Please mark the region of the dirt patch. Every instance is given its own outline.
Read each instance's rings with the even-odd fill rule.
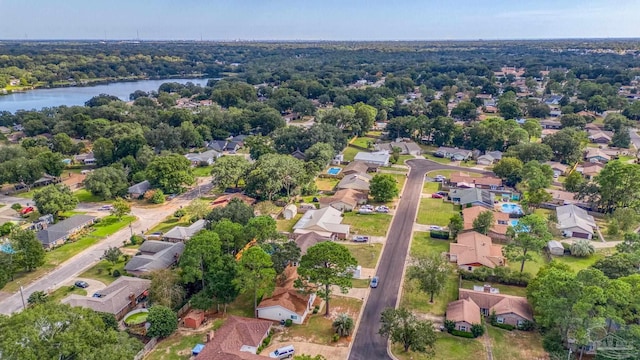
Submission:
[[[67,173],[62,175],[63,180],[62,182],[73,190],[74,189],[78,189],[82,187],[82,183],[86,177],[86,175],[84,174],[71,173]]]
[[[278,348],[288,345],[293,345],[295,350],[296,355],[300,355],[304,354],[313,356],[320,355],[324,356],[327,359],[346,359],[348,354],[348,346],[336,347],[316,344],[304,342],[304,339],[292,339],[292,341],[280,342],[277,340],[273,340],[270,346],[264,349],[261,353],[261,355],[266,356],[271,352]]]

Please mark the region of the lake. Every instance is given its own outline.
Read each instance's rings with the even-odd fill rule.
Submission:
[[[101,94],[107,94],[116,96],[125,101],[129,101],[129,95],[138,89],[147,92],[154,90],[157,91],[160,85],[167,82],[177,82],[183,84],[190,82],[204,87],[209,79],[197,78],[199,79],[178,79],[144,80],[128,82],[119,82],[94,86],[78,87],[71,87],[44,89],[39,89],[5,95],[0,95],[0,111],[7,111],[14,112],[21,109],[30,110],[34,109],[39,110],[45,107],[52,107],[64,105],[68,106],[83,105],[86,101],[95,96]]]

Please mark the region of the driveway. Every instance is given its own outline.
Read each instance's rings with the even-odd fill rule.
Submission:
[[[90,279],[86,278],[77,277],[65,282],[63,285],[68,286],[73,286],[75,282],[80,280],[83,281],[87,282],[89,286],[83,290],[87,291],[87,296],[90,297],[96,292],[106,288],[106,285],[100,281],[94,279]]]
[[[292,338],[296,341],[279,341],[277,335],[273,336],[271,344],[260,353],[267,359],[270,353],[281,347],[289,345],[293,345],[295,350],[296,355],[300,355],[304,354],[313,356],[320,355],[324,356],[327,359],[346,359],[348,354],[348,346],[330,346],[304,342],[305,339]]]

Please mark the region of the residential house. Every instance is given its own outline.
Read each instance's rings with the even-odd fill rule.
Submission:
[[[611,142],[612,138],[612,133],[598,130],[593,130],[595,131],[589,131],[589,135],[588,138],[590,142],[595,143],[604,144],[608,144]]]
[[[198,166],[204,163],[208,165],[212,165],[216,159],[217,159],[223,155],[221,153],[214,150],[210,150],[200,153],[189,153],[184,156],[190,161],[192,166]]]
[[[455,323],[455,330],[469,332],[474,324],[482,324],[481,314],[479,306],[476,303],[469,299],[463,299],[454,301],[448,304],[445,315],[446,319]]]
[[[452,173],[448,182],[451,187],[466,188],[476,188],[496,190],[502,188],[502,179],[496,177],[485,175],[478,177],[473,177],[467,174],[459,172],[460,173]]]
[[[95,165],[97,161],[96,160],[92,151],[88,153],[76,155],[74,157],[74,161],[78,162],[84,165]]]
[[[383,167],[389,166],[389,162],[390,156],[389,152],[385,151],[378,151],[376,152],[358,152],[354,158],[355,161],[363,161],[369,165],[378,166],[376,167],[385,166]]]
[[[297,206],[294,204],[288,204],[283,210],[282,214],[283,214],[284,219],[289,220],[296,216],[297,214]]]
[[[564,249],[563,245],[559,241],[553,240],[552,240],[547,243],[547,247],[551,255],[559,256],[563,256],[564,254]]]
[[[244,145],[245,140],[250,136],[248,135],[240,134],[242,135],[233,136],[228,140],[236,143],[241,147],[245,146]]]
[[[477,205],[482,206],[488,209],[493,209],[495,200],[495,195],[487,190],[476,188],[470,188],[468,189],[454,189],[450,191],[448,196],[451,201],[456,205],[461,205],[464,207],[469,207]]]
[[[464,208],[462,211],[464,225],[463,230],[466,231],[473,231],[473,222],[482,212],[489,211],[493,213],[494,221],[487,234],[492,240],[499,241],[507,241],[507,230],[510,225],[510,221],[509,214],[490,210],[482,206],[471,206],[473,207]]]
[[[542,129],[553,129],[558,130],[562,128],[562,125],[560,121],[554,120],[541,120],[540,123]]]
[[[2,134],[6,134],[4,135],[11,133],[12,130],[9,128],[5,126],[0,126],[0,133]]]
[[[461,269],[468,271],[472,271],[479,267],[485,266],[491,268],[498,266],[504,266],[506,262],[503,256],[501,246],[493,244],[491,238],[474,231],[458,234],[456,243],[450,243],[449,259],[457,265]]]
[[[546,189],[546,192],[550,194],[552,199],[548,203],[553,205],[560,206],[568,205],[573,204],[578,204],[583,203],[579,200],[575,199],[576,194],[571,192],[560,190],[550,189]]]
[[[375,150],[380,151],[384,150],[392,153],[394,148],[399,148],[401,155],[422,155],[422,150],[419,145],[412,141],[395,141],[397,142],[375,144],[374,146]]]
[[[263,298],[263,299],[256,308],[257,318],[281,322],[289,319],[295,324],[302,324],[313,309],[313,304],[316,298],[316,293],[303,293],[294,287],[294,281],[298,278],[297,267],[290,266],[285,269],[283,274],[285,279],[281,285],[275,288],[271,296]]]
[[[129,187],[127,191],[130,197],[133,198],[139,198],[145,194],[151,187],[151,183],[147,180],[145,180],[141,182]]]
[[[445,147],[439,147],[434,154],[434,156],[439,157],[448,158],[454,161],[461,161],[471,159],[473,155],[473,151],[464,149]]]
[[[300,114],[295,112],[291,112],[283,115],[284,120],[288,123],[292,121],[298,120],[302,118]]]
[[[339,190],[349,189],[356,190],[364,192],[368,194],[370,187],[370,181],[372,178],[372,176],[365,174],[359,173],[361,174],[352,174],[344,176],[336,186],[336,189]]]
[[[552,109],[550,112],[550,117],[554,118],[558,118],[562,116],[562,114],[561,110],[556,109]]]
[[[305,160],[306,157],[305,156],[304,152],[303,152],[298,149],[295,150],[295,151],[291,153],[291,156],[299,160]]]
[[[558,162],[547,161],[545,164],[549,165],[553,171],[554,175],[554,177],[558,177],[566,174],[569,168],[565,165]]]
[[[163,237],[164,241],[175,242],[183,242],[188,240],[194,235],[204,228],[206,224],[206,220],[200,219],[187,227],[177,226],[167,232]]]
[[[320,198],[320,208],[322,208],[330,206],[338,210],[343,211],[353,211],[355,207],[359,205],[366,204],[368,199],[367,193],[357,190],[348,188],[350,189],[344,189],[337,191],[334,195],[330,197]]]
[[[553,106],[551,105],[555,106],[559,105],[560,102],[563,96],[561,95],[551,95],[545,99],[544,102],[546,105]]]
[[[242,201],[249,206],[253,206],[257,201],[257,200],[244,194],[240,193],[232,193],[230,194],[226,194],[222,195],[215,199],[212,203],[213,207],[223,207],[227,205],[234,199],[238,199]]]
[[[585,178],[590,179],[591,179],[598,174],[604,168],[604,164],[603,164],[599,162],[587,162],[580,164],[576,167],[576,171],[577,171],[582,174]]]
[[[331,164],[334,165],[340,165],[344,160],[344,154],[340,153],[341,154],[338,154],[332,159]]]
[[[342,220],[342,212],[330,206],[325,208],[316,210],[308,210],[294,226],[294,234],[298,234],[301,235],[312,231],[326,237],[344,239],[348,237],[350,230],[350,226],[345,224],[341,224]]]
[[[53,225],[48,225],[41,230],[37,232],[36,236],[45,249],[52,249],[57,246],[61,245],[72,236],[88,226],[94,223],[96,217],[87,215],[74,215]]]
[[[259,319],[252,319],[230,315],[226,320],[223,325],[216,331],[214,336],[208,337],[208,341],[203,348],[195,358],[195,360],[264,360],[265,356],[256,355],[257,349],[261,346],[264,339],[269,335],[273,322]]]
[[[480,165],[485,165],[485,166],[494,164],[495,163],[502,159],[503,152],[499,151],[489,151],[482,155],[477,158],[477,164]]]
[[[481,314],[488,316],[495,313],[497,323],[511,325],[517,327],[523,326],[528,321],[533,321],[533,315],[532,308],[524,297],[508,295],[498,293],[459,288],[459,299],[468,299],[477,304],[480,309]]]
[[[68,296],[61,301],[64,304],[88,308],[98,312],[102,312],[112,314],[119,320],[136,307],[138,303],[145,300],[148,295],[148,290],[151,284],[151,280],[125,276],[121,276],[108,286],[97,292],[98,296],[91,297],[82,295],[74,294]]]
[[[234,154],[239,150],[241,146],[239,142],[235,141],[228,141],[225,146],[224,149],[224,151],[226,151],[230,153],[230,154]]]
[[[227,145],[227,141],[225,140],[213,140],[207,143],[207,148],[218,152],[221,153],[225,151]]]
[[[369,165],[366,163],[362,161],[351,161],[346,167],[342,169],[341,173],[344,175],[357,174],[365,174],[367,173],[369,169]]]
[[[137,254],[128,261],[124,268],[129,274],[140,276],[156,270],[166,269],[176,264],[184,250],[184,243],[180,242],[173,243],[154,240],[146,240],[140,247]]]
[[[556,134],[556,133],[560,131],[557,129],[542,129],[541,134],[541,138],[543,139],[548,136]]]
[[[312,231],[298,236],[294,240],[300,249],[302,255],[306,254],[307,250],[318,243],[326,241],[331,241],[331,238]]]
[[[589,215],[587,211],[574,205],[566,205],[564,206],[560,206],[556,208],[557,220],[557,228],[562,231],[563,236],[579,238],[592,239],[597,226],[593,217],[594,216]]]
[[[604,152],[600,149],[596,148],[588,148],[585,155],[585,159],[590,162],[594,163],[596,162],[605,163],[611,160],[611,157]]]

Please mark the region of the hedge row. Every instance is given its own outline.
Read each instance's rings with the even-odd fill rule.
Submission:
[[[475,338],[475,336],[471,333],[469,332],[456,330],[452,330],[450,333],[455,336],[457,336],[467,338]]]

